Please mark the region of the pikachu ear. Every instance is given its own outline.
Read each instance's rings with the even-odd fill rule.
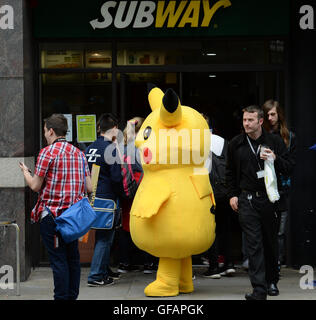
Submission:
[[[163,91],[150,82],[147,86],[148,90],[148,99],[150,106],[152,110],[153,111],[161,106],[162,102],[162,99],[164,95]]]
[[[180,101],[177,94],[175,93],[173,89],[168,89],[163,97],[162,101],[162,105],[160,111],[160,119],[164,124],[166,126],[171,127],[175,126],[182,121],[182,109]]]

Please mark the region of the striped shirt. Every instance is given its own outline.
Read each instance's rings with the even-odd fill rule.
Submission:
[[[50,210],[55,217],[59,216],[64,210],[83,198],[85,189],[84,185],[83,166],[83,158],[85,165],[85,176],[90,175],[88,164],[83,152],[66,141],[58,141],[42,149],[38,156],[34,174],[44,178],[43,184],[39,193],[37,203],[33,209],[31,215],[31,221],[35,222],[39,221],[41,214],[46,207]]]

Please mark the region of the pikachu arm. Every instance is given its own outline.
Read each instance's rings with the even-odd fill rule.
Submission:
[[[166,203],[171,195],[171,190],[167,181],[159,176],[151,177],[149,179],[143,179],[139,187],[135,196],[131,210],[131,215],[143,218],[149,218],[157,214],[161,206]]]
[[[215,209],[216,205],[216,204],[214,195],[212,187],[209,181],[209,176],[206,170],[205,173],[201,172],[201,174],[191,175],[190,178],[192,183],[199,198],[201,199],[207,196],[211,197],[212,204]]]

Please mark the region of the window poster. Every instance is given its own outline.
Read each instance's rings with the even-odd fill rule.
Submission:
[[[72,130],[73,129],[72,124],[72,114],[64,114],[64,115],[67,120],[68,128],[66,136],[66,141],[71,142],[73,141],[73,137]]]
[[[76,117],[77,137],[77,142],[79,143],[92,142],[96,140],[96,115],[77,115]]]

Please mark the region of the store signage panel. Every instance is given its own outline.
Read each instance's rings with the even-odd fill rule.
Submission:
[[[254,35],[285,35],[289,34],[290,5],[288,0],[192,0],[181,1],[177,0],[135,1],[112,1],[100,0],[90,1],[78,0],[73,7],[69,1],[53,0],[39,2],[34,12],[34,35],[38,38],[124,38],[151,37],[183,37],[206,36],[231,36]]]
[[[110,27],[112,25],[118,29],[122,29],[130,27],[135,28],[147,28],[153,26],[156,28],[162,28],[165,24],[167,28],[182,28],[187,25],[194,28],[201,27],[209,27],[210,22],[217,10],[231,6],[231,0],[220,0],[213,4],[208,1],[200,1],[192,0],[190,1],[182,1],[178,3],[175,1],[158,1],[158,3],[151,1],[106,1],[101,8],[101,14],[104,20],[95,19],[89,22],[94,29],[102,29]],[[202,19],[200,19],[200,14],[202,11]],[[113,15],[111,12],[112,8]]]

